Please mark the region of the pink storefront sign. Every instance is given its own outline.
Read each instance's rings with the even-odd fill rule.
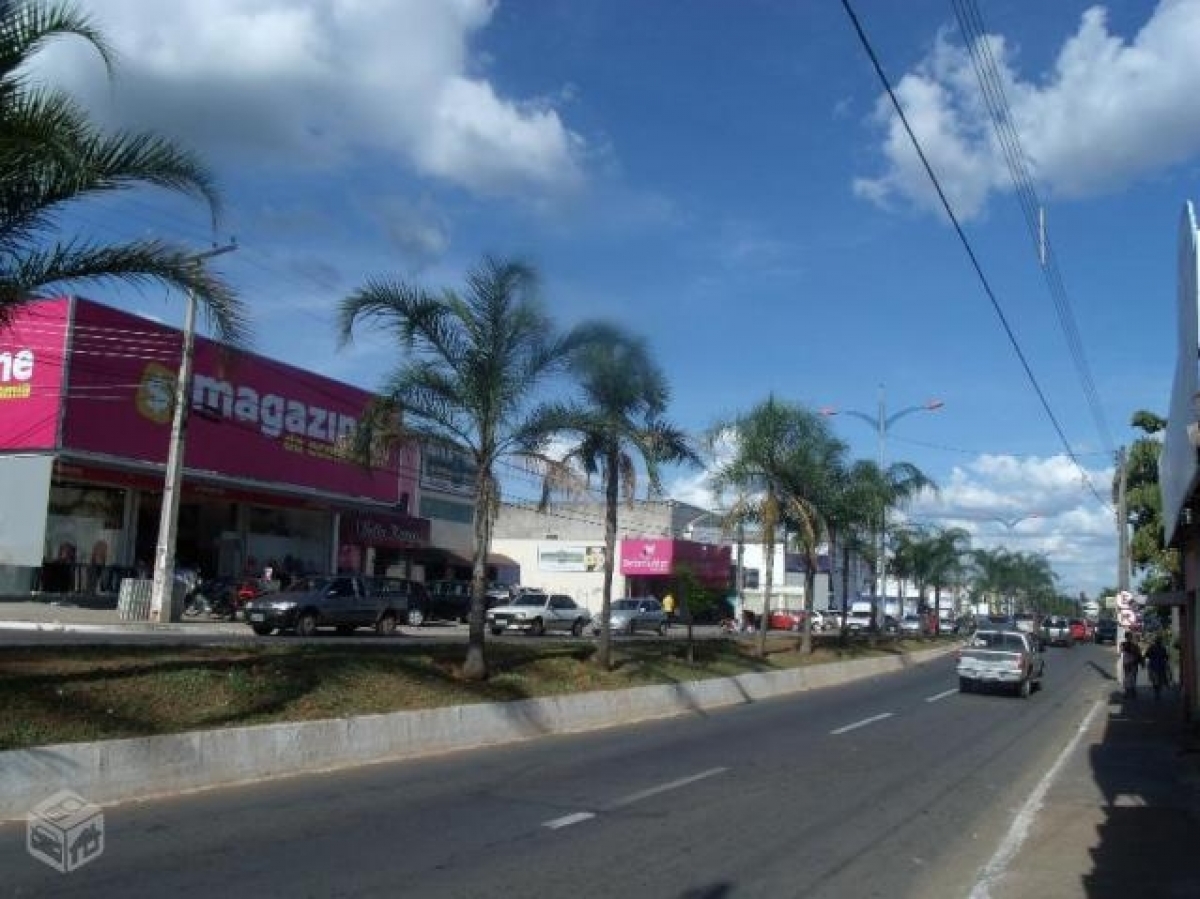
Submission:
[[[197,338],[184,468],[229,477],[298,487],[392,503],[407,503],[417,496],[418,450],[390,448],[376,455],[369,466],[351,457],[350,449],[357,426],[373,397],[368,392],[256,354],[226,352],[218,342]],[[166,464],[182,338],[180,331],[91,301],[76,299],[67,357],[62,448],[128,460]],[[64,300],[33,304],[21,322],[46,322],[46,307],[68,306]]]
[[[730,546],[676,540],[665,538],[638,538],[621,540],[620,573],[626,576],[655,576],[676,575],[685,567],[701,581],[716,584],[728,581],[731,556]]]
[[[42,450],[56,448],[63,378],[65,368],[69,301],[62,299],[31,304],[20,311],[10,327],[0,329],[0,450]]]
[[[674,554],[675,541],[670,539],[650,538],[637,538],[621,540],[621,574],[626,576],[663,575],[671,573]]]

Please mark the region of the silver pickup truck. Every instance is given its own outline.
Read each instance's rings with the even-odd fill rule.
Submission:
[[[1037,641],[1032,635],[1013,629],[980,629],[970,636],[958,653],[957,671],[960,692],[970,692],[984,686],[993,684],[1012,688],[1016,694],[1024,698],[1040,685],[1044,670],[1044,663]]]

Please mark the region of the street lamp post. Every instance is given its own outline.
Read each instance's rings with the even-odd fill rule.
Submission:
[[[875,429],[877,437],[877,461],[881,473],[885,471],[886,459],[886,443],[887,435],[892,425],[902,418],[915,413],[925,411],[935,411],[943,407],[944,402],[938,399],[931,399],[922,404],[908,406],[891,413],[887,412],[885,386],[880,383],[877,408],[874,414],[856,410],[840,410],[836,408],[823,408],[820,413],[827,416],[846,415],[864,421]],[[879,537],[879,548],[876,594],[881,600],[885,598],[886,580],[886,527],[887,509],[885,508],[880,522]]]

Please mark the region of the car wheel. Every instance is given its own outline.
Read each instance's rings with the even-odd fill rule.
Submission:
[[[533,636],[542,636],[545,632],[545,626],[542,619],[538,618],[539,619],[534,619],[530,626],[529,633]]]
[[[410,608],[407,613],[407,625],[414,627],[421,627],[425,621],[425,616],[423,611],[419,608]]]
[[[1031,695],[1032,689],[1032,684],[1030,679],[1027,678],[1022,680],[1017,691],[1018,696],[1023,699],[1027,699]]]
[[[352,625],[339,625],[335,628],[338,635],[345,636],[353,634],[356,628]]]
[[[578,619],[572,624],[571,632],[573,636],[578,637],[582,635],[584,630],[584,622],[582,619]]]
[[[965,677],[959,677],[959,691],[962,693],[968,693],[972,691],[972,683],[970,679]]]
[[[305,612],[298,617],[295,626],[295,632],[298,637],[311,637],[316,633],[317,620],[315,615],[311,612]]]
[[[251,626],[254,633],[259,636],[266,636],[271,634],[274,630],[274,628],[268,625],[262,624],[255,624]]]
[[[376,624],[376,631],[379,636],[390,636],[394,634],[396,630],[396,619],[393,614],[389,613],[379,619]]]

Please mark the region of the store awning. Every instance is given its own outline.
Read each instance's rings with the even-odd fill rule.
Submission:
[[[430,539],[430,520],[397,513],[375,512],[352,512],[343,514],[340,527],[340,538],[343,543],[374,547],[400,549],[426,547]]]

